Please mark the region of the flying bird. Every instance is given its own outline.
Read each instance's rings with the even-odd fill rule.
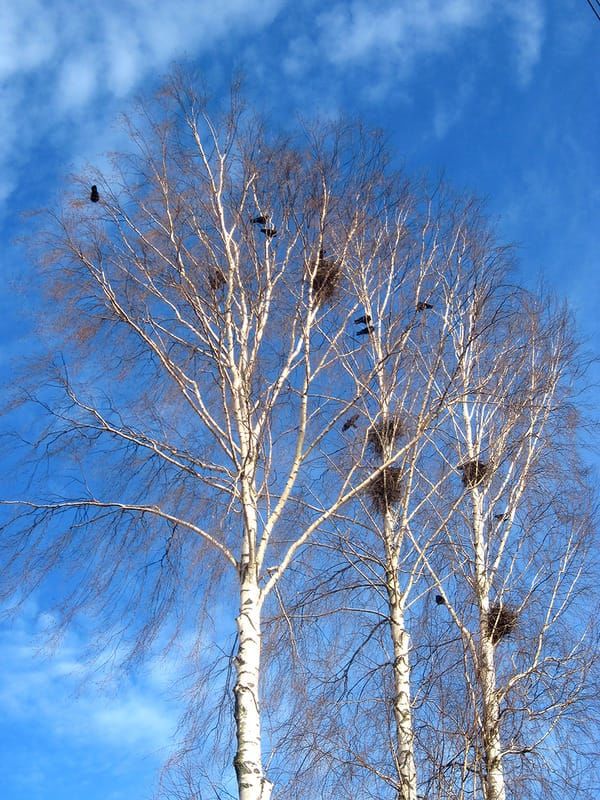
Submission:
[[[264,215],[258,215],[251,219],[251,223],[254,224],[258,224],[265,225],[268,221],[268,217]]]
[[[96,185],[92,185],[91,187],[90,198],[91,202],[98,202],[99,200],[99,195],[98,190]]]
[[[435,596],[435,601],[437,605],[445,605],[445,601],[443,597],[441,595],[437,594]]]
[[[357,332],[356,336],[361,336],[370,334],[375,330],[373,325],[368,325],[358,331]]]
[[[275,228],[269,227],[263,227],[265,228],[261,228],[261,232],[265,234],[267,238],[271,238],[277,235],[277,231]]]
[[[371,322],[371,318],[372,319],[370,315],[364,315],[359,317],[354,320],[354,324],[361,324],[365,325]]]
[[[342,427],[342,432],[344,432],[351,428],[356,427],[356,423],[360,415],[357,413],[348,418],[344,423]]]
[[[433,308],[433,305],[429,303],[423,301],[419,301],[416,306],[416,310],[419,312]]]

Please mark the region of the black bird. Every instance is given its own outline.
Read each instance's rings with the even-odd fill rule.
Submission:
[[[261,228],[261,232],[265,234],[268,238],[271,238],[277,235],[277,231],[275,228],[269,227],[263,227],[265,228]]]
[[[437,605],[445,605],[445,601],[443,597],[441,595],[437,594],[435,596],[435,601]]]
[[[259,215],[251,219],[251,223],[254,224],[258,224],[265,225],[268,221],[268,217],[264,215]]]
[[[92,185],[91,187],[90,198],[91,202],[98,202],[99,200],[99,195],[98,190],[96,185]]]
[[[360,415],[357,413],[347,419],[344,423],[342,427],[342,432],[344,432],[351,428],[356,427],[356,423]]]
[[[510,517],[510,512],[506,511],[508,512],[499,513],[494,515],[494,519],[500,521],[505,521],[509,519]]]
[[[371,322],[371,318],[372,319],[370,315],[364,315],[357,318],[354,320],[354,324],[361,324],[365,325]]]
[[[371,334],[374,330],[374,326],[371,325],[367,325],[367,326],[358,331],[356,335],[359,336]]]
[[[423,301],[419,301],[416,306],[416,310],[419,312],[433,308],[433,305],[429,303]]]

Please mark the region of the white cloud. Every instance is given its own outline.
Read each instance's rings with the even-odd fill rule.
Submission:
[[[486,16],[485,5],[477,0],[447,0],[441,3],[434,0],[422,0],[408,4],[386,3],[373,4],[364,0],[357,0],[350,4],[339,4],[317,17],[317,25],[321,35],[321,51],[332,63],[343,64],[376,56],[383,59],[392,59],[398,64],[407,66],[421,54],[441,51],[450,47],[455,36],[481,24]]]
[[[51,657],[44,656],[36,642],[36,630],[45,631],[50,621],[30,607],[29,613],[19,618],[19,623],[11,628],[4,626],[0,629],[0,716],[4,721],[35,722],[36,727],[45,729],[65,743],[95,742],[108,747],[126,747],[158,752],[163,758],[170,750],[181,709],[169,699],[166,684],[181,676],[183,664],[174,657],[150,659],[147,669],[139,671],[135,679],[119,675],[118,689],[114,686],[101,662],[90,663],[85,654],[85,642],[72,634],[57,646]]]
[[[474,32],[496,38],[503,22],[509,21],[509,46],[515,53],[514,60],[519,81],[526,84],[539,58],[544,30],[544,19],[541,0],[490,0],[484,3],[479,0],[416,0],[410,3],[400,3],[390,0],[353,0],[353,2],[336,2],[316,16],[314,24],[316,35],[311,38],[304,32],[290,42],[284,66],[289,76],[297,76],[321,61],[341,70],[351,67],[359,69],[372,68],[368,79],[386,83],[410,78],[418,63],[432,56],[449,52],[459,47],[467,35]]]
[[[545,22],[543,7],[541,0],[511,0],[505,4],[505,12],[512,22],[516,49],[516,63],[519,79],[522,85],[528,84],[531,79],[534,68],[538,62],[541,54]]]
[[[76,137],[95,105],[102,104],[101,120],[111,119],[111,101],[128,95],[149,78],[153,81],[175,60],[198,56],[222,45],[227,38],[251,34],[271,22],[284,0],[264,0],[257,7],[242,0],[223,0],[216,4],[210,0],[93,0],[75,7],[70,0],[56,0],[52,4],[39,0],[21,0],[0,5],[0,81],[5,85],[0,90],[0,201],[10,193],[18,179],[19,165],[26,162],[29,148],[41,142],[63,125],[68,125]]]

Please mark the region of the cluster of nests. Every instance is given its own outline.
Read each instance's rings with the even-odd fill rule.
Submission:
[[[319,305],[331,302],[334,298],[338,289],[342,272],[340,262],[334,258],[325,258],[325,252],[321,247],[317,261],[312,264],[307,264],[307,272],[311,277],[311,287],[315,302]],[[227,283],[223,270],[217,267],[207,269],[207,284],[214,293],[219,290]]]
[[[390,465],[382,470],[378,475],[369,485],[367,490],[374,509],[380,513],[384,513],[400,501],[402,497],[402,471],[400,467]],[[384,458],[393,448],[406,431],[405,421],[398,415],[391,415],[370,427],[367,434],[367,444],[375,455],[379,458]]]
[[[504,637],[508,636],[515,630],[518,620],[518,613],[512,608],[499,603],[492,604],[487,612],[486,627],[488,636],[491,637],[493,644],[498,644]]]

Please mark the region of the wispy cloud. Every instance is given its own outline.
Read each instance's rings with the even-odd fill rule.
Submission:
[[[317,17],[317,26],[320,32],[322,52],[332,63],[345,64],[375,57],[384,59],[388,58],[402,67],[408,67],[419,55],[447,50],[452,44],[455,36],[481,25],[486,17],[485,5],[475,0],[449,0],[441,3],[428,0],[406,4],[383,2],[373,4],[364,0],[356,0],[349,4],[337,4]]]
[[[208,0],[93,0],[75,7],[69,0],[56,0],[51,4],[36,0],[0,5],[0,164],[0,203],[14,188],[20,164],[24,164],[31,148],[47,139],[58,126],[68,124],[74,135],[89,116],[107,119],[107,109],[116,98],[123,98],[149,79],[153,81],[165,71],[171,61],[191,57],[195,58],[260,29],[272,21],[284,0],[264,0],[258,5],[239,0],[223,0],[216,4]]]
[[[505,12],[511,21],[516,54],[515,61],[518,78],[522,85],[526,85],[530,82],[534,69],[540,58],[543,40],[545,21],[544,10],[541,0],[511,0],[504,5]]]
[[[544,29],[544,17],[540,0],[511,0],[507,3],[494,0],[484,3],[478,0],[416,0],[410,3],[398,3],[391,0],[353,0],[353,2],[335,2],[315,16],[312,33],[304,31],[290,41],[283,67],[291,78],[297,77],[319,65],[326,65],[341,72],[352,68],[365,77],[360,83],[361,90],[379,100],[383,92],[400,83],[410,81],[420,66],[448,53],[464,53],[459,63],[474,55],[468,44],[468,36],[490,37],[496,45],[500,31],[511,54],[508,60],[514,62],[515,77],[523,85],[529,80],[540,55]],[[374,90],[373,83],[381,84],[382,90]]]
[[[5,721],[26,722],[33,721],[52,735],[72,745],[88,741],[108,747],[130,747],[157,753],[163,759],[172,746],[180,708],[168,699],[167,684],[180,673],[181,665],[173,658],[167,660],[156,658],[133,678],[120,675],[118,691],[108,678],[101,662],[91,663],[85,654],[85,641],[71,633],[56,649],[50,657],[43,657],[36,641],[36,631],[45,627],[44,617],[31,608],[17,626],[0,628],[0,713]]]

